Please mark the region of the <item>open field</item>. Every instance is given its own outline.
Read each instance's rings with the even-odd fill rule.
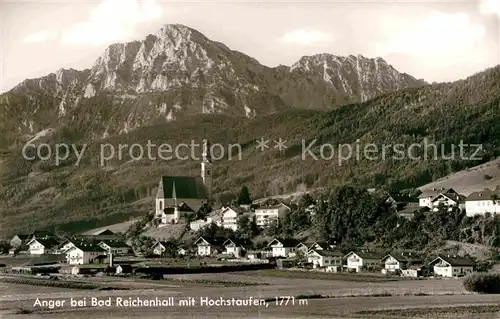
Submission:
[[[451,174],[426,185],[419,187],[420,190],[436,188],[452,188],[456,191],[466,196],[474,192],[485,190],[483,188],[495,189],[497,185],[500,185],[500,159],[495,159],[493,161]]]
[[[377,319],[416,318],[445,318],[450,313],[456,316],[479,319],[492,318],[492,313],[497,309],[489,307],[500,303],[500,295],[484,295],[472,294],[465,291],[460,280],[409,280],[378,282],[348,281],[344,278],[333,280],[282,277],[278,276],[260,276],[258,270],[240,273],[168,275],[169,280],[157,280],[153,281],[131,278],[97,277],[82,278],[78,280],[91,283],[99,281],[102,285],[111,286],[121,285],[130,289],[117,291],[65,289],[54,287],[37,287],[0,282],[0,318],[65,318],[69,317],[82,318],[133,318],[137,317],[158,318],[283,318],[373,318]],[[205,297],[244,300],[249,298],[262,299],[264,303],[260,306],[216,306],[200,305],[200,299]],[[165,300],[173,296],[174,305],[129,307],[115,305],[118,297],[125,299],[154,300],[158,299]],[[90,304],[91,296],[103,300],[111,299],[111,306],[77,308],[69,306],[71,298],[78,299],[88,298]],[[266,285],[232,286],[198,284],[198,280],[206,280],[262,283]],[[34,305],[37,298],[47,301],[65,300],[65,305],[51,309]],[[471,306],[481,304],[482,308],[462,308],[437,311],[431,307]],[[288,296],[297,297],[286,304],[277,305],[275,301],[276,296]],[[178,301],[194,297],[196,304],[179,306]],[[393,312],[381,312],[381,310],[390,310]],[[178,281],[180,278],[191,282]],[[426,312],[433,313],[426,317]],[[299,296],[305,298],[300,302]],[[320,296],[329,297],[316,299]],[[406,309],[404,313],[400,309]]]
[[[407,280],[412,280],[399,277],[390,277],[380,274],[359,274],[337,273],[314,272],[310,271],[279,270],[275,269],[264,269],[266,270],[249,271],[248,274],[252,276],[280,277],[289,278],[332,280],[343,281],[379,282],[396,281]]]

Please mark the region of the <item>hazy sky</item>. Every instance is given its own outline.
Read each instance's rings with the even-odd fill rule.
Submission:
[[[500,0],[440,1],[382,1],[318,1],[313,3],[302,1],[214,1],[106,0],[100,1],[0,0],[1,28],[1,64],[0,91],[8,90],[25,78],[39,77],[63,68],[88,69],[109,44],[142,39],[161,28],[161,24],[180,23],[195,28],[210,38],[224,43],[255,58],[265,65],[292,64],[302,56],[325,52],[339,55],[360,54],[369,57],[382,57],[398,70],[429,81],[451,81],[465,77],[488,67],[500,64],[500,38],[499,34]]]

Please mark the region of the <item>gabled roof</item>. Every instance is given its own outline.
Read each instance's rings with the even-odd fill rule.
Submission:
[[[16,237],[17,237],[22,241],[24,241],[31,238],[31,236],[27,234],[20,234],[13,236],[12,240],[13,239]]]
[[[229,207],[224,207],[221,211],[221,212],[219,213],[224,214],[226,211],[231,210],[238,214],[244,213],[246,210],[244,208],[240,207],[231,206]]]
[[[203,245],[218,246],[222,246],[222,244],[226,241],[223,239],[216,238],[208,240],[202,237],[199,237],[194,243],[194,245]]]
[[[257,209],[264,210],[276,209],[283,208],[283,207],[288,209],[289,211],[290,209],[290,207],[282,203],[279,203],[281,204],[270,206],[266,206],[257,208]]]
[[[273,245],[275,243],[280,243],[285,247],[296,247],[300,242],[297,240],[293,238],[276,238],[272,240],[268,245],[269,246]]]
[[[110,247],[113,248],[129,248],[129,247],[125,242],[116,240],[103,240],[102,242],[101,240],[99,244],[105,244]]]
[[[442,193],[456,193],[456,191],[454,189],[450,188],[435,188],[433,189],[427,189],[422,191],[418,198],[421,198],[434,197]]]
[[[227,240],[223,242],[222,246],[224,246],[224,247],[232,244],[233,245],[243,247],[253,246],[252,245],[251,241],[241,240],[231,239],[227,239]]]
[[[182,212],[194,212],[194,210],[188,205],[184,202],[182,202],[178,207],[179,211]]]
[[[44,248],[51,248],[56,247],[59,245],[59,241],[53,238],[49,238],[39,239],[34,238],[27,243],[29,245],[34,242],[36,241],[37,242],[44,246]]]
[[[206,189],[202,181],[201,177],[173,176],[163,176],[161,182],[162,180],[163,193],[163,197],[167,199],[207,199]]]
[[[320,247],[325,250],[329,250],[331,247],[331,245],[326,242],[321,242],[318,241],[314,242],[308,246],[310,248],[308,249],[313,249],[316,245]]]
[[[429,263],[430,264],[434,264],[436,261],[441,260],[451,265],[452,266],[474,266],[474,262],[472,260],[462,257],[454,255],[438,255],[434,260]]]
[[[443,193],[439,194],[431,200],[433,202],[437,200],[441,197],[445,197],[457,203],[460,203],[464,201],[465,200],[465,196],[455,193]]]
[[[312,253],[313,253],[317,254],[323,257],[341,257],[341,259],[344,255],[341,251],[337,250],[318,250],[312,249],[308,251],[308,255]]]
[[[78,244],[68,249],[66,252],[67,253],[72,250],[75,249],[79,249],[85,252],[99,252],[104,253],[107,251],[101,247],[97,245]]]
[[[157,241],[156,243],[152,245],[152,248],[158,245],[160,245],[164,247],[165,249],[169,244],[169,242],[165,241]]]
[[[351,251],[344,257],[346,258],[354,254],[358,256],[359,258],[364,259],[376,259],[380,260],[382,257],[381,255],[371,252],[357,252]]]
[[[414,253],[409,252],[407,253],[392,253],[385,256],[380,260],[383,262],[388,258],[391,257],[398,261],[399,262],[422,262],[423,259],[419,256],[414,254]]]
[[[97,231],[93,233],[91,234],[95,236],[104,235],[116,235],[115,233],[110,230],[106,228],[104,229],[102,229]]]
[[[500,190],[482,190],[484,191],[474,192],[472,193],[464,200],[469,201],[479,201],[494,200],[496,197],[496,200],[500,200]]]

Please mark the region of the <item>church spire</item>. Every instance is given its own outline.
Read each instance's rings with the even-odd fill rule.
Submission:
[[[212,195],[212,168],[211,147],[210,142],[206,139],[204,139],[202,145],[203,149],[202,150],[201,175],[206,191],[207,199],[211,201]]]

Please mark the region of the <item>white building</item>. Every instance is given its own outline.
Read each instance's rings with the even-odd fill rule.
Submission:
[[[70,248],[66,251],[66,259],[68,264],[77,265],[96,263],[103,263],[106,258],[106,251],[102,248],[96,245],[80,245],[78,246],[74,246]]]
[[[275,257],[288,257],[295,254],[296,248],[299,243],[299,241],[295,239],[292,238],[288,239],[281,239],[275,238],[270,242],[268,246],[272,248],[272,256]]]
[[[437,196],[433,199],[431,201],[432,211],[435,211],[434,212],[438,211],[440,207],[444,207],[448,209],[448,211],[450,211],[455,208],[458,208],[462,210],[466,208],[464,203],[465,197],[459,194],[453,193],[442,193]]]
[[[320,250],[316,250],[312,249],[308,251],[307,256],[308,263],[312,263],[314,268],[321,267],[337,266],[341,268],[343,263],[343,256],[342,252],[338,251]]]
[[[461,257],[454,255],[441,255],[429,263],[429,265],[433,266],[434,274],[435,276],[448,277],[448,278],[455,277],[464,276],[470,273],[472,273],[474,264],[471,260]]]
[[[290,213],[291,209],[286,205],[281,203],[281,204],[275,206],[258,208],[255,210],[256,222],[259,227],[264,227],[273,221],[282,218],[286,215]]]
[[[490,191],[492,190],[486,190],[472,193],[466,198],[465,203],[465,209],[467,216],[482,215],[487,213],[496,214],[500,213],[500,190]]]
[[[236,258],[240,258],[245,250],[245,247],[239,242],[229,239],[223,243],[224,250],[225,248],[224,254],[232,256]]]
[[[154,255],[161,256],[167,249],[171,244],[171,243],[164,241],[158,241],[151,247],[151,251],[152,251]]]
[[[192,210],[196,212],[203,204],[208,202],[212,196],[212,167],[210,151],[210,145],[208,141],[204,139],[203,144],[203,150],[201,168],[201,177],[177,176],[163,176],[159,183],[155,201],[155,217],[159,219],[162,224],[173,223],[178,223],[182,215],[182,210],[178,207],[183,203]]]
[[[359,272],[365,268],[375,268],[381,265],[381,257],[376,254],[365,252],[351,252],[344,257],[347,261],[345,267],[348,271],[352,271]]]
[[[384,264],[384,269],[388,272],[396,272],[408,269],[409,266],[423,263],[422,262],[422,259],[411,252],[405,253],[397,253],[389,254],[382,258],[381,262]]]
[[[116,256],[124,255],[128,254],[131,250],[131,249],[128,245],[123,242],[116,240],[107,240],[105,241],[100,241],[98,245],[109,253],[111,253]]]
[[[197,240],[196,240],[194,244],[197,245],[198,250],[197,253],[200,256],[209,256],[216,255],[222,252],[223,250],[222,246],[219,242],[218,240],[211,240],[209,241],[201,237]]]
[[[56,252],[59,245],[59,242],[55,239],[50,238],[44,239],[39,239],[33,238],[27,243],[29,255],[38,255],[54,253]]]
[[[422,192],[419,196],[419,206],[422,207],[428,207],[432,209],[433,208],[432,201],[441,194],[450,194],[448,195],[454,194],[459,195],[451,188],[446,189],[444,188],[435,188],[431,189],[423,190]]]

